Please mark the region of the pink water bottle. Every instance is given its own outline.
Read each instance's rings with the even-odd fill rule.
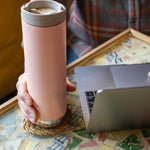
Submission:
[[[27,87],[30,95],[34,101],[34,107],[38,110],[39,114],[39,121],[52,121],[56,120],[60,118],[65,114],[66,110],[66,11],[65,7],[61,4],[57,2],[49,0],[39,0],[37,1],[32,1],[22,6],[21,11],[22,22],[23,40],[24,45],[25,65],[25,71],[27,75]]]

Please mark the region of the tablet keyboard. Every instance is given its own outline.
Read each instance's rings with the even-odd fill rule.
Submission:
[[[88,105],[88,107],[90,114],[91,114],[94,102],[97,91],[86,91],[85,93]]]

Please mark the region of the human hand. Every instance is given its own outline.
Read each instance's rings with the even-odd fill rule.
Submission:
[[[37,123],[36,122],[38,118],[38,115],[36,114],[38,114],[36,109],[33,105],[33,100],[29,94],[28,92],[26,79],[27,79],[26,75],[25,73],[20,76],[16,85],[18,92],[17,96],[18,98],[18,103],[21,110],[26,121],[29,121],[33,123]],[[68,77],[66,77],[66,90],[69,91],[75,91],[76,89],[74,85],[70,82]]]

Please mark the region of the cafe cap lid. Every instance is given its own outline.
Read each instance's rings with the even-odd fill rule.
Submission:
[[[37,1],[32,1],[25,4],[21,7],[21,16],[22,20],[28,24],[35,26],[46,27],[54,26],[59,24],[65,20],[66,18],[66,11],[65,7],[61,4],[55,1],[51,0],[35,0]],[[51,13],[35,13],[31,10],[38,9],[42,9],[44,8],[48,8],[54,11],[52,12],[54,13],[49,12]]]

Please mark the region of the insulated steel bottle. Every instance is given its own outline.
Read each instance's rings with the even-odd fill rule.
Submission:
[[[55,1],[49,0],[39,0],[35,1],[32,1],[23,5],[21,8],[22,27],[23,37],[24,50],[25,62],[25,72],[27,76],[27,88],[29,93],[33,100],[33,105],[38,111],[38,116],[39,120],[44,121],[52,121],[56,120],[60,118],[65,114],[66,110],[66,11],[65,7],[61,4]]]

